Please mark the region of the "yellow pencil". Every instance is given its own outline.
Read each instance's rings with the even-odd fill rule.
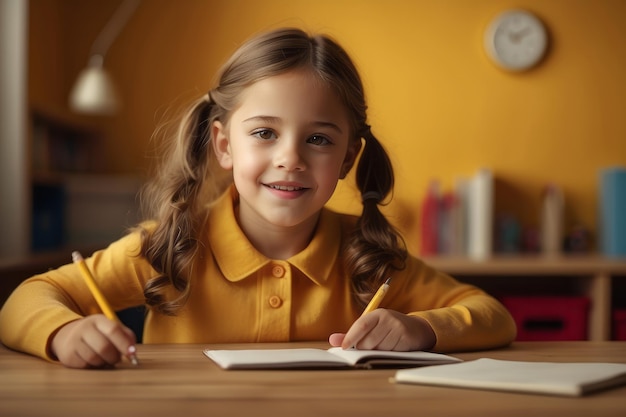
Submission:
[[[79,252],[75,251],[72,254],[72,259],[78,266],[85,281],[96,301],[106,317],[114,321],[119,321],[119,319],[109,304],[100,290],[82,256]],[[133,365],[137,366],[139,362],[134,352],[130,352],[128,356]]]
[[[390,282],[392,278],[388,278],[381,286],[376,293],[367,306],[363,312],[361,316],[362,318],[366,314],[374,310],[379,306],[383,299],[389,287]]]

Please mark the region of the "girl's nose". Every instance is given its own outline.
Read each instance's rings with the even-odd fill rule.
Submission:
[[[274,162],[275,167],[289,171],[303,171],[305,168],[305,162],[302,156],[300,146],[295,140],[282,140],[275,149]]]

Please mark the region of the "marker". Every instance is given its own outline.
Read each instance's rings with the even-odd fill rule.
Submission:
[[[99,306],[107,318],[113,321],[120,322],[119,319],[107,301],[97,285],[97,284],[93,277],[82,256],[77,250],[72,253],[72,259],[78,266],[87,285]],[[135,346],[131,346],[129,349],[128,356],[131,362],[136,367],[139,363],[135,353]]]

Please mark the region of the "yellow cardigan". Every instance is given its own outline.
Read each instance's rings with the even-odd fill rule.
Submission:
[[[259,253],[246,238],[236,222],[234,207],[237,196],[233,190],[225,193],[211,210],[191,279],[191,297],[177,316],[166,316],[149,310],[145,321],[143,343],[203,343],[313,341],[326,340],[331,333],[346,331],[359,316],[362,308],[355,304],[351,295],[350,278],[344,273],[340,256],[341,243],[354,225],[355,217],[323,209],[315,234],[307,249],[287,260],[271,260]],[[391,286],[381,307],[423,317],[431,324],[437,337],[435,350],[444,352],[497,347],[510,343],[516,335],[515,324],[508,312],[499,302],[476,287],[460,283],[447,275],[436,271],[414,257],[410,257],[405,270],[394,274]],[[21,284],[8,299],[0,312],[0,340],[8,347],[50,359],[48,348],[50,335],[66,323],[100,311],[74,263],[32,277]],[[140,243],[138,233],[131,233],[85,260],[115,311],[143,304],[143,286],[157,274],[146,260],[137,256]]]

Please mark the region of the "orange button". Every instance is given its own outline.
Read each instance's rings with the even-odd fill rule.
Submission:
[[[273,265],[272,272],[273,276],[279,278],[284,276],[285,272],[285,268],[279,265],[275,265],[274,267]]]
[[[278,296],[274,295],[269,298],[269,305],[273,308],[279,308],[282,304],[282,299]]]

